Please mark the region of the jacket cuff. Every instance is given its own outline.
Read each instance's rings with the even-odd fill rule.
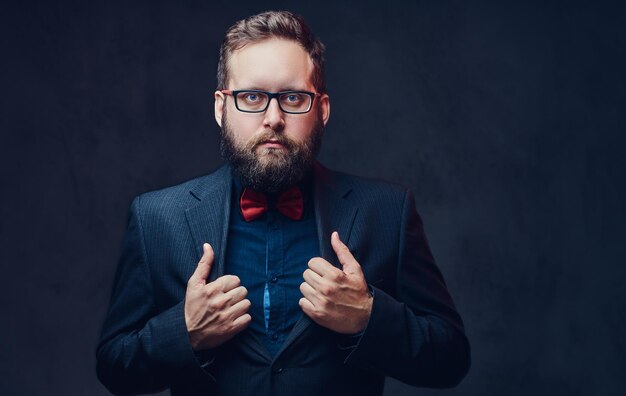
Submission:
[[[338,344],[337,342],[337,347],[342,350],[349,350],[353,349],[357,347],[368,326],[371,319],[371,313],[365,328],[359,332],[355,334],[340,334]],[[372,286],[368,284],[369,293],[374,299],[374,291]]]

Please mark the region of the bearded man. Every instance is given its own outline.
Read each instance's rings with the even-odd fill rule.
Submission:
[[[450,387],[459,383],[470,367],[469,343],[464,333],[463,324],[431,255],[411,191],[398,186],[330,171],[315,160],[330,113],[330,104],[323,77],[323,46],[299,16],[283,11],[262,13],[238,22],[228,30],[221,49],[215,103],[215,118],[221,129],[221,152],[227,164],[211,174],[180,185],[141,195],[133,201],[111,300],[97,352],[99,379],[114,393],[150,393],[170,388],[172,395],[382,395],[386,375],[415,386]]]

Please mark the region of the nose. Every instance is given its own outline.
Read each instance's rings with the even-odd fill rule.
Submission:
[[[269,128],[275,131],[279,131],[283,129],[285,123],[284,118],[284,114],[280,108],[277,98],[272,98],[264,114],[264,127]]]

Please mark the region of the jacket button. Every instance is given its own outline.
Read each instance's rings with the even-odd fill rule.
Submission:
[[[281,367],[274,367],[273,370],[274,373],[277,374],[282,372],[283,370],[283,368]]]

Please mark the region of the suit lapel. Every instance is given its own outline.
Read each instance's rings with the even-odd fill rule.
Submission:
[[[199,202],[185,211],[186,219],[196,247],[198,261],[202,255],[202,243],[209,242],[215,250],[215,263],[208,281],[212,281],[225,274],[225,259],[232,191],[232,179],[230,166],[225,165],[193,188],[190,192]],[[342,268],[330,244],[331,233],[336,230],[344,243],[349,246],[352,228],[359,209],[350,199],[351,186],[316,162],[314,170],[314,206],[320,256],[337,267]],[[274,359],[278,358],[284,351],[314,323],[307,315],[302,314]],[[272,359],[259,339],[245,331],[239,335],[239,339],[268,360]]]
[[[349,246],[352,227],[359,208],[349,199],[351,187],[345,183],[341,182],[338,177],[317,162],[314,169],[314,200],[315,214],[320,256],[337,267],[342,268],[330,243],[331,232],[337,231],[343,242]],[[314,323],[306,314],[301,315],[275,358],[277,358],[300,336]]]
[[[232,179],[230,167],[226,165],[213,174],[209,180],[196,186],[191,192],[200,202],[186,211],[186,218],[196,246],[198,261],[202,255],[202,243],[209,242],[215,250],[215,261],[207,282],[211,282],[225,274],[225,259],[232,198]],[[271,361],[271,357],[262,343],[252,332],[247,331],[237,335],[242,347],[246,346],[266,361]]]
[[[341,269],[342,267],[338,260],[330,242],[330,237],[332,232],[337,231],[342,241],[349,246],[352,228],[356,216],[359,208],[348,198],[352,190],[350,186],[340,182],[332,173],[318,163],[316,163],[315,172],[315,181],[314,194],[316,225],[318,232],[318,239],[321,257]]]
[[[207,281],[212,281],[223,275],[225,271],[224,264],[228,231],[231,197],[231,185],[232,181],[230,167],[224,165],[208,178],[194,187],[190,193],[199,200],[198,204],[187,209],[185,214],[187,222],[194,240],[198,261],[202,255],[202,244],[207,242],[214,248],[215,254],[214,266]]]

